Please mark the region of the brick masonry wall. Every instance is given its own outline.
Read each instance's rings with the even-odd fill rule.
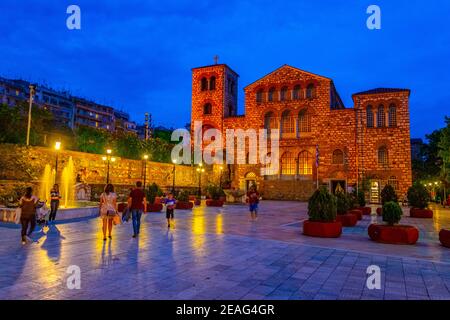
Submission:
[[[251,84],[245,88],[245,115],[234,117],[224,117],[223,102],[225,98],[222,91],[204,94],[198,91],[200,80],[203,75],[213,73],[223,76],[229,69],[224,65],[193,69],[192,121],[200,120],[222,130],[224,137],[226,129],[264,129],[265,114],[272,112],[279,125],[282,114],[288,109],[295,118],[303,109],[311,118],[311,133],[300,133],[300,137],[280,139],[280,156],[285,152],[291,152],[296,158],[301,151],[308,151],[315,159],[316,145],[319,145],[319,185],[330,185],[332,180],[345,180],[348,186],[355,186],[358,179],[358,169],[369,176],[380,180],[382,184],[394,175],[398,179],[398,194],[404,194],[412,182],[411,173],[408,93],[402,92],[354,96],[355,108],[330,109],[332,86],[331,79],[320,76],[288,66],[282,67]],[[245,188],[246,175],[253,171],[257,174],[256,183],[269,198],[286,199],[305,199],[313,192],[317,173],[314,164],[312,175],[306,177],[307,182],[296,177],[294,181],[266,180],[259,175],[259,166],[237,165],[232,166],[233,188]],[[363,146],[357,143],[357,135],[356,116],[359,109],[363,108],[370,102],[374,104],[384,103],[386,109],[390,102],[395,102],[397,107],[397,127],[369,129],[363,128]],[[315,86],[315,98],[280,101],[280,90],[284,87],[288,87],[288,96],[291,96],[294,85],[301,85],[303,96],[309,83]],[[389,166],[378,166],[378,147],[383,144],[389,149]],[[215,101],[218,111],[211,116],[204,116],[200,107],[206,101]],[[344,164],[332,164],[332,154],[335,149],[343,150],[345,159]],[[261,104],[255,100],[259,89],[264,90],[264,100]],[[268,102],[268,90],[275,87],[275,100]],[[363,121],[367,117],[363,112]]]
[[[14,183],[29,183],[38,186],[44,171],[45,165],[50,164],[54,169],[55,163],[55,152],[51,149],[40,147],[28,147],[6,144],[0,144],[0,180],[4,185]],[[79,174],[83,182],[94,185],[103,185],[106,180],[107,167],[106,162],[102,160],[102,155],[61,150],[59,155],[58,168],[58,176],[60,177],[63,169],[68,161],[69,157],[72,157],[75,169],[75,174]],[[110,171],[110,179],[113,184],[125,186],[130,186],[135,184],[139,180],[143,181],[143,162],[138,160],[133,160],[122,158],[117,158],[117,161],[111,164]],[[159,163],[149,161],[147,164],[147,184],[156,183],[163,188],[171,189],[173,181],[173,164]],[[198,187],[198,175],[194,167],[181,165],[176,165],[176,186],[180,188],[194,188]],[[207,171],[202,178],[202,183],[206,183],[210,180]]]

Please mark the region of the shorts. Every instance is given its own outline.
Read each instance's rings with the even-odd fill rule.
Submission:
[[[250,204],[249,209],[250,212],[257,211],[258,209],[258,203],[252,203],[254,204]]]
[[[167,209],[166,212],[166,219],[174,219],[174,209]]]

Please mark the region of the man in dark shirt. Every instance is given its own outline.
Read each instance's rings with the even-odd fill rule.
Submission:
[[[142,189],[142,182],[138,181],[136,184],[136,188],[131,191],[128,200],[128,206],[131,211],[132,216],[133,232],[133,239],[139,235],[140,229],[141,217],[143,212],[146,212],[147,203],[144,191]]]

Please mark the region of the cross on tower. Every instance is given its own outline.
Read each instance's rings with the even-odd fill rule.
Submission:
[[[217,65],[218,63],[219,57],[220,56],[216,55],[214,57],[215,64]]]

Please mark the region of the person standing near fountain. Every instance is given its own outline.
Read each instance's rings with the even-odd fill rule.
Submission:
[[[58,184],[54,184],[53,188],[51,189],[50,196],[51,199],[50,204],[50,208],[51,208],[49,217],[48,222],[50,224],[55,220],[57,211],[59,207],[61,197],[60,194],[59,190],[59,186]]]
[[[20,223],[22,227],[21,232],[21,237],[23,246],[27,242],[33,242],[29,237],[34,230],[36,223],[36,209],[38,201],[37,197],[33,195],[33,191],[31,187],[27,187],[26,190],[25,195],[21,197],[19,201],[19,205],[21,209]]]
[[[114,192],[114,188],[112,184],[107,184],[103,192],[100,197],[100,215],[103,224],[102,228],[103,232],[103,241],[106,241],[106,232],[108,229],[108,235],[109,239],[112,239],[111,233],[112,231],[114,218],[118,215],[117,204],[117,196]]]
[[[135,238],[139,235],[140,231],[141,217],[143,212],[146,212],[147,203],[144,191],[142,189],[142,182],[137,180],[136,188],[131,191],[128,200],[128,207],[131,212],[132,216],[133,232],[133,238]]]

